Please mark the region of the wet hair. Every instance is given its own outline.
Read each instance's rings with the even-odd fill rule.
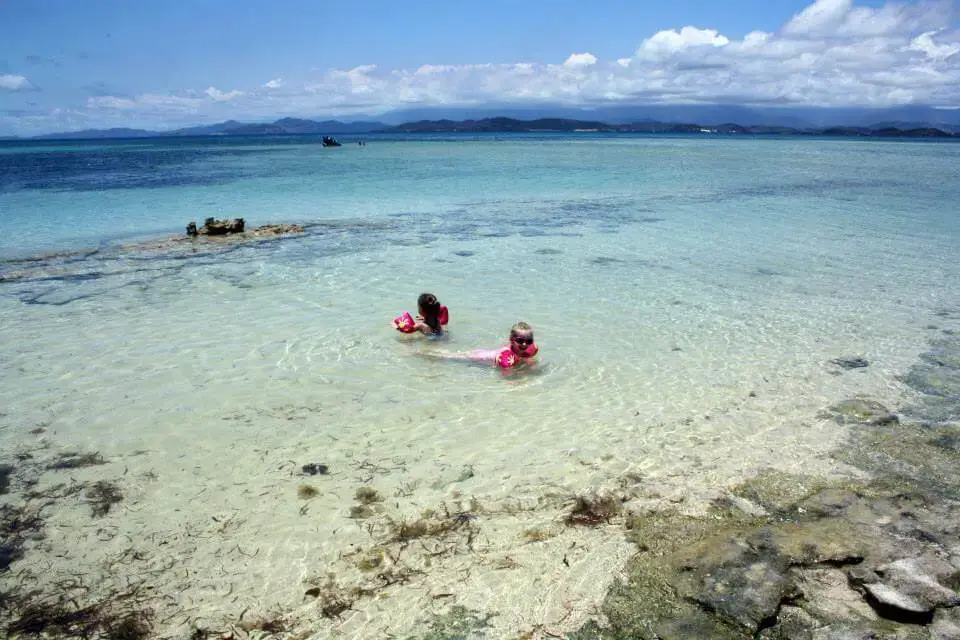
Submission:
[[[533,329],[528,323],[520,321],[513,325],[510,330],[510,335],[513,336],[519,333],[533,335]]]
[[[417,302],[419,311],[422,315],[425,323],[429,326],[434,333],[440,333],[442,330],[440,320],[441,305],[436,296],[430,293],[422,293],[418,298]]]

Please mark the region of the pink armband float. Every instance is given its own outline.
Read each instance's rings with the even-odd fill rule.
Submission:
[[[413,317],[409,312],[406,312],[392,320],[397,330],[403,333],[413,333],[415,330],[415,321]]]
[[[508,369],[514,367],[519,362],[519,358],[511,349],[507,348],[499,352],[496,359],[497,366],[504,369]]]
[[[415,333],[416,320],[408,311],[392,320],[397,330],[403,333]],[[449,312],[447,306],[441,306],[439,313],[439,321],[441,326],[447,325],[449,321]]]
[[[516,353],[509,347],[502,349],[498,354],[496,360],[497,366],[504,369],[512,368],[520,364],[523,359],[531,358],[538,353],[538,348],[536,344],[532,343],[523,349],[521,353]]]

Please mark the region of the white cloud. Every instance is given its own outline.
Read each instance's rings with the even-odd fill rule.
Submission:
[[[891,1],[879,8],[857,7],[852,0],[818,0],[793,17],[783,28],[783,33],[788,36],[807,37],[818,39],[831,36],[860,37],[902,35],[935,28],[949,24],[952,12],[951,0],[932,0],[906,4]]]
[[[91,109],[133,109],[137,107],[137,102],[131,99],[110,96],[87,97],[86,106]]]
[[[784,26],[783,33],[790,35],[803,35],[823,33],[845,19],[849,14],[852,7],[852,0],[818,0],[797,14]]]
[[[558,104],[586,106],[612,103],[724,103],[823,106],[888,106],[912,103],[946,107],[960,105],[960,30],[953,26],[950,0],[918,0],[910,4],[889,3],[878,7],[857,6],[853,0],[817,0],[772,31],[753,31],[735,39],[705,25],[665,29],[652,34],[637,34],[637,50],[606,61],[588,52],[573,53],[563,61],[492,64],[443,64],[443,60],[409,69],[361,65],[348,69],[315,70],[295,81],[296,68],[264,84],[224,91],[213,87],[170,94],[157,92],[128,97],[105,96],[88,99],[82,111],[90,121],[113,125],[144,121],[160,127],[229,118],[249,119],[291,116],[374,114],[407,105]],[[22,89],[28,81],[20,76],[0,76],[3,88]]]
[[[945,60],[957,54],[960,50],[960,43],[946,44],[938,45],[933,40],[933,36],[937,32],[926,32],[913,39],[909,47],[910,50],[923,52],[930,58],[936,60]]]
[[[25,77],[21,75],[3,74],[0,77],[0,89],[10,91],[29,91],[36,90],[36,86]]]
[[[722,47],[730,43],[728,38],[711,29],[700,29],[690,26],[685,26],[680,31],[672,30],[664,30],[645,40],[638,51],[638,55],[653,54],[666,54],[681,51],[688,48],[704,46]]]
[[[596,57],[588,52],[583,53],[574,53],[570,55],[564,63],[565,67],[574,69],[588,67],[595,65],[598,60]]]
[[[220,102],[224,102],[233,100],[244,95],[244,92],[237,90],[233,90],[228,92],[224,92],[212,86],[206,89],[204,93],[215,101]]]

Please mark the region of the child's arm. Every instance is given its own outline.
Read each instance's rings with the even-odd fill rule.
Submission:
[[[424,321],[423,317],[418,315],[415,320],[414,329],[426,335],[431,335],[433,332],[432,328]]]

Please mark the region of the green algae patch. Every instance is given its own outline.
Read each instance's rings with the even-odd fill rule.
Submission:
[[[798,515],[797,510],[799,503],[805,499],[829,487],[836,487],[841,481],[833,481],[820,477],[780,472],[772,469],[763,469],[756,475],[730,490],[731,494],[745,499],[761,507],[768,512],[781,518],[794,518]]]
[[[865,559],[888,549],[875,521],[901,506],[882,499],[888,490],[844,479],[832,480],[768,470],[731,489],[730,493],[764,509],[766,516],[738,508],[736,502],[720,500],[705,517],[666,512],[629,518],[626,535],[640,550],[625,566],[626,580],[613,584],[602,606],[605,624],[594,621],[581,628],[570,638],[608,640],[675,638],[716,638],[722,640],[757,638],[798,638],[826,625],[861,629],[866,633],[886,633],[898,626],[879,619],[862,600],[859,592],[849,585],[845,572],[860,565]],[[824,608],[816,618],[793,603],[803,600],[805,593],[799,585],[807,581],[809,598],[829,599],[832,595],[818,595],[819,586],[810,578],[820,571],[840,576],[842,596],[867,610],[866,616],[851,621]]]
[[[733,537],[750,528],[766,521],[727,510],[717,510],[705,519],[672,512],[633,517],[628,522],[627,538],[639,546],[640,552],[630,560],[625,570],[628,579],[614,584],[601,608],[609,624],[608,628],[586,627],[577,632],[586,639],[593,633],[606,640],[617,640],[629,638],[688,637],[728,639],[748,637],[739,630],[707,612],[678,587],[677,578],[689,564],[691,549],[718,537]]]
[[[423,630],[405,638],[405,640],[486,640],[491,639],[488,630],[490,626],[489,621],[495,614],[489,613],[485,614],[459,605],[455,605],[445,612],[434,616],[422,622]]]
[[[897,423],[899,419],[896,415],[890,412],[888,408],[879,402],[863,398],[854,398],[839,402],[818,415],[822,419],[832,419],[841,424],[889,425]]]
[[[864,430],[854,434],[850,444],[835,454],[838,459],[873,474],[872,489],[916,493],[943,499],[955,499],[960,493],[960,451],[954,444],[960,437],[960,427],[948,424],[930,426],[914,423],[907,423],[894,430]]]

